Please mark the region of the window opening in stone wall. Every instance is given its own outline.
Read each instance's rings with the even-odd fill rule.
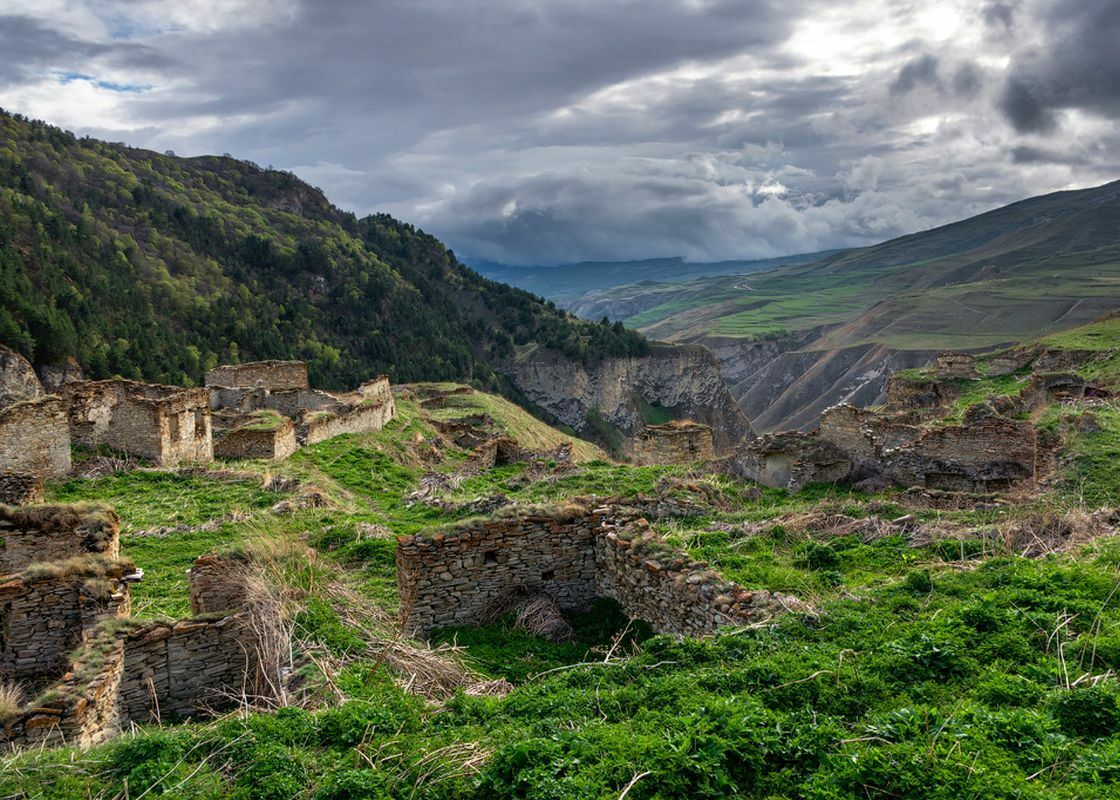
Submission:
[[[541,580],[545,581],[549,581],[554,579],[555,575],[555,570],[547,570],[541,573]]]
[[[173,440],[178,439],[180,435],[180,422],[178,414],[171,414],[168,421],[169,427],[169,437]]]
[[[492,550],[484,552],[484,564],[497,564],[497,552]]]
[[[205,438],[207,421],[206,415],[204,411],[194,411],[194,432],[196,439],[201,439]]]

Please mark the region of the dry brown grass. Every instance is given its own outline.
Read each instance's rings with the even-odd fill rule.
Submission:
[[[5,681],[0,683],[0,726],[14,718],[20,713],[23,705],[23,692],[17,684]]]

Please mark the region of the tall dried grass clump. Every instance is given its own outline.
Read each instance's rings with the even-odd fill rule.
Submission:
[[[22,709],[23,703],[23,692],[17,684],[8,682],[0,682],[0,725],[4,724],[18,715]]]

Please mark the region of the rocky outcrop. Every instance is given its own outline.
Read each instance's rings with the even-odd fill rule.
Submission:
[[[38,399],[44,395],[43,387],[30,363],[18,353],[0,344],[0,408],[18,402]]]
[[[498,367],[531,402],[560,422],[578,431],[588,431],[588,414],[596,411],[625,436],[632,437],[643,428],[641,409],[643,403],[664,409],[677,418],[686,418],[711,426],[716,452],[726,452],[744,440],[754,438],[751,425],[729,392],[716,359],[706,348],[695,345],[678,346],[653,344],[648,355],[639,357],[609,358],[585,366],[554,353],[541,354],[522,360],[504,363]]]

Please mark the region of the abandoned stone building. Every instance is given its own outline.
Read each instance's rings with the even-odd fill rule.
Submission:
[[[308,387],[306,366],[303,362],[285,361],[267,361],[215,368],[207,373],[207,385],[218,438],[217,452],[221,457],[240,458],[284,458],[293,450],[286,429],[276,428],[271,437],[262,433],[254,416],[263,411],[272,411],[289,418],[294,423],[294,437],[296,446],[308,445],[344,434],[376,432],[395,417],[396,410],[388,378],[383,375],[364,383],[353,392],[333,393]],[[262,455],[247,455],[257,451]]]
[[[712,459],[714,455],[713,444],[713,433],[710,426],[687,420],[675,420],[661,425],[645,425],[636,435],[633,442],[633,460],[639,464],[685,464]]]
[[[207,463],[213,459],[213,449],[209,392],[205,389],[189,389],[115,379],[66,383],[61,390],[68,406],[70,437],[74,443],[95,447],[101,445],[149,460],[160,466],[171,466],[186,462]]]
[[[845,481],[851,477],[854,469],[852,457],[842,449],[816,435],[797,431],[789,431],[764,436],[742,446],[724,462],[728,474],[767,486],[795,491],[810,483],[831,483]]]
[[[117,558],[117,519],[108,508],[79,506],[49,506],[24,509],[0,509],[0,529],[5,543],[0,577],[0,679],[13,680],[31,695],[20,712],[0,724],[0,745],[39,746],[65,743],[86,747],[114,736],[132,723],[151,723],[226,708],[240,698],[261,692],[258,636],[243,614],[245,580],[218,559],[216,567],[202,559],[191,574],[192,609],[221,612],[189,620],[137,622],[127,619],[130,608],[129,584],[141,577],[129,561]]]
[[[265,412],[241,417],[235,426],[221,434],[214,446],[214,453],[216,457],[227,459],[257,459],[282,460],[293,454],[298,448],[295,425],[289,418]]]
[[[720,578],[705,565],[667,547],[649,531],[647,523],[623,511],[576,504],[545,511],[519,509],[488,521],[466,523],[445,531],[398,537],[397,571],[403,629],[410,634],[424,634],[441,626],[482,624],[518,596],[545,595],[565,610],[583,610],[597,597],[614,598],[630,617],[646,620],[659,632],[691,636],[707,635],[722,626],[752,623],[787,610],[810,611],[808,606],[795,598],[763,591],[750,591]]]

